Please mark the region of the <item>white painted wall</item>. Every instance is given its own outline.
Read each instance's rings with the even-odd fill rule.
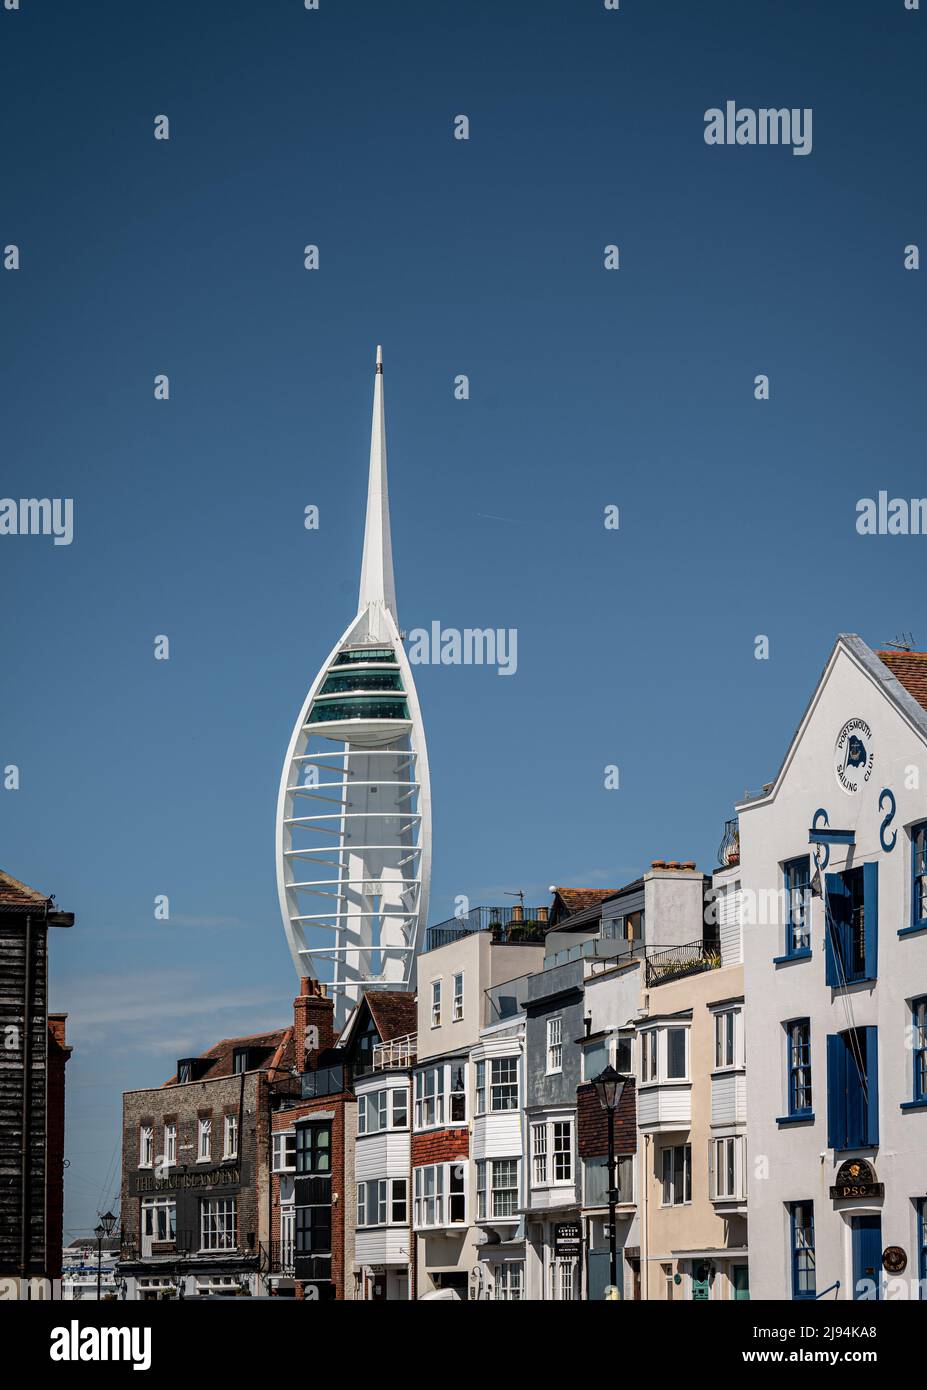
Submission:
[[[764,800],[740,809],[741,875],[749,914],[750,895],[781,887],[780,863],[808,851],[808,834],[816,809],[827,808],[831,827],[855,830],[855,849],[832,845],[828,872],[874,860],[879,864],[879,956],[877,984],[854,986],[847,992],[855,1024],[879,1027],[880,1145],[862,1156],[874,1159],[878,1179],[886,1184],[884,1201],[837,1210],[828,1193],[839,1161],[827,1147],[826,1035],[848,1028],[847,1001],[825,983],[824,908],[820,898],[812,903],[812,959],[775,966],[784,948],[783,922],[744,924],[744,942],[747,1009],[749,1221],[751,1296],[762,1300],[792,1297],[786,1202],[813,1199],[815,1208],[818,1292],[840,1278],[842,1296],[851,1296],[849,1215],[882,1212],[882,1246],[899,1245],[908,1253],[907,1277],[916,1275],[913,1197],[927,1193],[924,1158],[927,1148],[927,1111],[903,1113],[898,1107],[911,1096],[911,1056],[906,1044],[907,998],[927,992],[927,932],[901,939],[896,933],[910,921],[910,845],[905,827],[927,816],[927,749],[922,736],[848,650],[838,645],[788,758],[780,782]],[[784,1021],[805,1015],[811,1019],[814,1123],[780,1128],[775,1119],[786,1111]],[[875,760],[871,776],[853,796],[841,789],[835,773],[835,742],[844,723],[855,716],[866,720],[872,731],[871,747]],[[897,801],[895,847],[888,853],[881,847],[879,795],[890,787]],[[921,790],[909,789],[910,767],[920,767]]]

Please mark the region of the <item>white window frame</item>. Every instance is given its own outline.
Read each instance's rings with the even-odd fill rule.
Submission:
[[[433,1029],[441,1026],[442,1006],[442,979],[439,978],[431,981],[431,1026]]]
[[[489,1058],[489,1113],[506,1113],[518,1111],[520,1107],[520,1092],[519,1055],[509,1055],[501,1057]],[[514,1080],[497,1080],[496,1069],[504,1063],[514,1067]],[[510,1091],[514,1084],[514,1105],[505,1105],[497,1104],[501,1091]]]
[[[546,1187],[548,1183],[548,1137],[547,1120],[531,1122],[532,1187]]]
[[[357,1182],[357,1230],[365,1230],[395,1226],[404,1227],[408,1225],[408,1180],[380,1178]],[[404,1215],[401,1219],[393,1216],[396,1202],[402,1202]],[[376,1220],[372,1221],[368,1219],[374,1206],[376,1211]],[[374,1193],[369,1192],[371,1188],[375,1189]]]
[[[436,1128],[465,1126],[469,1120],[467,1090],[467,1064],[462,1058],[417,1069],[414,1080],[414,1092],[413,1127],[416,1132]],[[462,1114],[453,1117],[453,1099],[456,1095],[462,1097]],[[457,1070],[462,1072],[460,1087],[452,1091],[451,1087]],[[427,1080],[435,1077],[433,1093],[426,1093]]]
[[[176,1239],[176,1197],[144,1197],[141,1204],[140,1230],[143,1244],[143,1253],[147,1243],[165,1243]],[[165,1234],[161,1236],[157,1231],[157,1227],[161,1222],[162,1215],[164,1220]],[[154,1225],[156,1229],[151,1233],[145,1228],[149,1225]]]
[[[640,1051],[641,1063],[641,1084],[649,1084],[655,1082],[659,1079],[659,1030],[655,1028],[648,1028],[641,1033],[641,1047]]]
[[[212,1155],[212,1117],[199,1117],[197,1127],[197,1162],[210,1162]]]
[[[742,1133],[711,1136],[709,1143],[709,1163],[710,1197],[712,1201],[725,1202],[742,1201],[746,1200],[746,1155],[745,1151],[746,1139]],[[733,1190],[728,1191],[726,1179],[729,1171],[728,1154],[733,1151]],[[725,1180],[721,1182],[722,1172]]]
[[[200,1202],[200,1251],[207,1252],[232,1251],[237,1250],[237,1197],[204,1197]],[[218,1243],[207,1244],[207,1230],[214,1238],[218,1236]]]
[[[506,1157],[478,1160],[476,1166],[477,1208],[477,1220],[491,1222],[503,1221],[518,1222],[517,1210],[520,1198],[520,1157]],[[511,1177],[510,1165],[514,1165],[514,1183],[508,1182],[502,1183],[497,1180],[501,1175],[497,1173],[497,1168],[504,1164],[508,1170],[505,1177]],[[511,1194],[502,1205],[511,1206],[511,1211],[496,1210],[496,1197],[504,1193]]]
[[[413,1169],[413,1227],[415,1231],[434,1229],[459,1229],[468,1225],[467,1160],[462,1158],[451,1162],[419,1166]],[[463,1215],[459,1219],[451,1220],[451,1196],[463,1196]],[[428,1185],[426,1174],[432,1174],[432,1193],[425,1192]],[[462,1194],[457,1188],[458,1183],[462,1184]],[[451,1192],[452,1182],[455,1190]]]
[[[685,1082],[690,1080],[691,1069],[690,1058],[690,1030],[688,1026],[673,1023],[668,1025],[662,1030],[663,1036],[663,1066],[664,1070],[663,1079],[668,1082]],[[682,1033],[683,1037],[683,1074],[676,1076],[669,1076],[669,1036],[671,1032]]]
[[[139,1128],[139,1139],[138,1168],[151,1168],[153,1164],[153,1124],[141,1124]]]
[[[574,1115],[550,1115],[531,1123],[532,1187],[568,1187],[574,1185],[576,1172]],[[563,1135],[557,1131],[565,1126],[568,1132],[566,1147],[563,1143]]]
[[[735,1006],[714,1011],[714,1063],[713,1068],[715,1072],[736,1070],[741,1064],[741,1007]],[[729,1018],[731,1021],[730,1028],[726,1025]],[[725,1035],[730,1031],[730,1039]],[[729,1055],[731,1060],[724,1060]],[[724,1029],[725,1036],[721,1037]]]
[[[403,1130],[409,1128],[408,1108],[409,1098],[408,1087],[398,1086],[365,1091],[358,1094],[358,1137],[375,1135],[390,1130]],[[397,1111],[404,1113],[404,1118],[397,1118]],[[372,1117],[376,1123],[371,1125]]]
[[[167,1122],[164,1126],[163,1146],[164,1150],[163,1160],[166,1168],[175,1166],[177,1161],[177,1122]]]
[[[670,1022],[646,1028],[641,1032],[641,1085],[678,1085],[691,1084],[691,1025],[688,1020],[682,1023]],[[684,1074],[677,1076],[669,1076],[669,1032],[681,1032],[684,1037]]]
[[[393,1130],[408,1130],[410,1123],[409,1088],[404,1086],[390,1088],[389,1113],[389,1128]],[[403,1118],[397,1119],[397,1111],[400,1107],[399,1102],[401,1102]]]
[[[453,980],[452,1021],[462,1021],[464,1016],[464,971],[454,973]]]
[[[295,1261],[295,1205],[291,1202],[280,1207],[280,1244],[281,1266],[284,1271],[293,1269]]]
[[[495,1301],[524,1301],[524,1260],[507,1260],[493,1267],[493,1292]]]
[[[295,1173],[296,1134],[294,1130],[275,1132],[273,1136],[273,1148],[272,1171],[278,1173]]]
[[[666,1145],[662,1147],[661,1158],[660,1180],[661,1186],[661,1207],[666,1208],[692,1205],[692,1147],[690,1142],[679,1145]],[[666,1154],[675,1152],[679,1147],[687,1151],[687,1156],[684,1160],[682,1183],[683,1196],[680,1201],[675,1201],[675,1187],[672,1186],[670,1202],[666,1200]],[[675,1161],[671,1165],[671,1175],[670,1182],[674,1185]],[[689,1197],[684,1195],[688,1187]]]
[[[547,1019],[546,1075],[562,1074],[563,1049],[563,1015],[557,1015]]]
[[[223,1124],[223,1160],[238,1158],[238,1114],[225,1114]]]

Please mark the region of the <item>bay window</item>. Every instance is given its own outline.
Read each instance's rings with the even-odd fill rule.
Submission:
[[[361,1228],[399,1224],[404,1225],[407,1219],[407,1179],[379,1179],[358,1183],[357,1188],[357,1227]]]
[[[447,1123],[455,1125],[465,1123],[467,1118],[466,1095],[466,1069],[464,1061],[454,1061],[423,1069],[415,1074],[415,1102],[414,1121],[416,1130],[439,1127]]]
[[[476,1110],[477,1114],[514,1110],[519,1109],[518,1057],[483,1059],[476,1063]]]
[[[466,1190],[465,1183],[466,1159],[450,1163],[427,1165],[414,1168],[413,1173],[413,1209],[414,1229],[419,1230],[434,1228],[443,1229],[453,1225],[463,1225],[466,1221]]]
[[[516,1218],[518,1205],[518,1159],[481,1160],[477,1164],[477,1220]]]
[[[550,1118],[532,1123],[531,1129],[532,1153],[532,1181],[534,1186],[565,1185],[573,1183],[573,1118]]]

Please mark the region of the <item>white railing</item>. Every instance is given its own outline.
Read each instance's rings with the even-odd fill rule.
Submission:
[[[374,1045],[372,1056],[372,1068],[374,1072],[388,1069],[408,1067],[414,1063],[417,1050],[417,1033],[412,1033],[392,1040]]]

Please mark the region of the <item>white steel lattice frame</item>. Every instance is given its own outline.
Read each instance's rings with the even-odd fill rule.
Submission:
[[[297,972],[324,981],[332,988],[338,1022],[367,988],[414,989],[417,952],[427,916],[431,860],[431,805],[427,750],[417,693],[396,620],[389,525],[381,358],[378,350],[366,526],[359,610],[312,683],[291,736],[279,789],[276,831],[278,893],[285,932]],[[358,716],[358,701],[403,701],[402,717]],[[372,696],[364,680],[385,671],[398,680],[385,695]],[[325,694],[327,680],[358,675],[358,687]],[[348,718],[321,720],[322,708],[354,703]],[[365,648],[376,654],[368,661],[344,658],[359,658]]]

